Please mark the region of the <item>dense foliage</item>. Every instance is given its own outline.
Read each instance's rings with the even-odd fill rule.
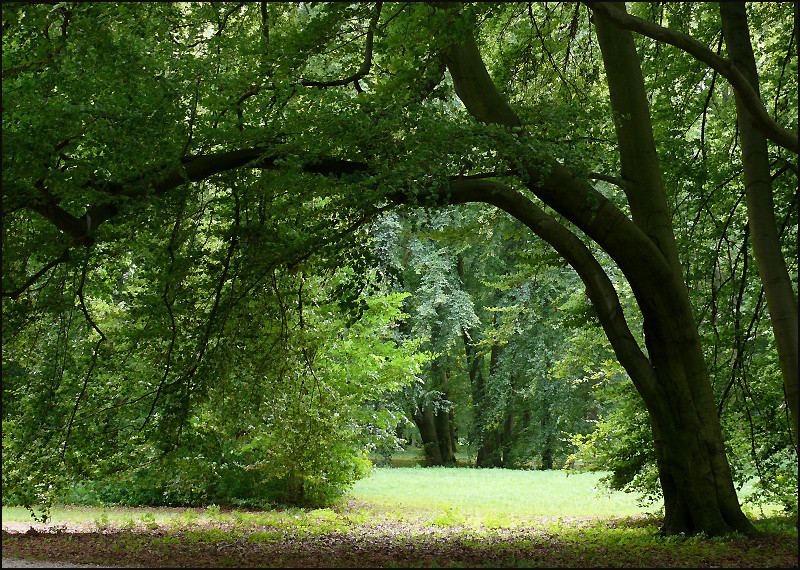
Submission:
[[[607,80],[591,7],[576,3],[468,3],[453,9],[433,3],[12,3],[3,3],[3,213],[2,238],[3,502],[44,505],[59,494],[123,504],[327,504],[369,471],[368,451],[391,453],[403,439],[422,446],[429,465],[452,464],[461,450],[481,466],[610,469],[609,484],[660,498],[663,484],[651,425],[653,406],[629,367],[641,354],[656,377],[652,299],[630,267],[593,224],[612,211],[666,252],[625,175]],[[756,484],[753,499],[775,501],[797,510],[797,442],[786,392],[791,387],[765,288],[763,254],[756,255],[735,92],[714,68],[666,40],[635,34],[676,254],[720,423],[734,482]],[[797,31],[791,3],[763,3],[746,7],[764,107],[781,128],[797,128]],[[769,139],[769,171],[777,237],[797,310],[797,152]],[[710,51],[725,54],[719,7],[711,3],[631,4],[631,14],[689,34]],[[457,75],[462,40],[474,36],[491,78],[516,115],[505,123],[471,99]],[[562,162],[590,188],[577,210],[546,193]],[[586,251],[610,286],[604,293],[563,242],[538,232],[551,223],[565,229]],[[542,214],[535,225],[501,201],[528,188]],[[613,330],[616,313],[639,354],[624,358]],[[479,199],[464,191],[490,179]]]

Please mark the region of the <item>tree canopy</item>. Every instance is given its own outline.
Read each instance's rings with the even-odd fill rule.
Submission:
[[[2,4],[3,233],[2,242],[4,487],[31,506],[57,487],[169,459],[187,474],[145,497],[269,496],[296,502],[323,502],[367,469],[364,449],[393,443],[401,417],[416,424],[431,461],[451,461],[458,438],[453,406],[470,402],[469,439],[483,465],[502,465],[534,454],[544,466],[569,453],[565,433],[618,460],[614,472],[620,485],[630,483],[646,469],[664,499],[666,534],[754,532],[736,497],[737,455],[750,453],[767,488],[767,471],[797,476],[797,7],[791,3],[522,3],[365,2],[11,3]],[[644,417],[616,440],[610,418]],[[598,389],[615,404],[599,413],[589,395]]]

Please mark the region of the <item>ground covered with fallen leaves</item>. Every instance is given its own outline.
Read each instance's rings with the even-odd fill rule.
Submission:
[[[2,530],[3,557],[123,566],[156,567],[588,567],[798,567],[798,541],[795,533],[768,531],[756,538],[741,537],[707,538],[658,537],[659,519],[653,516],[623,518],[530,519],[494,527],[471,521],[443,521],[370,516],[328,511],[319,517],[295,515],[269,525],[256,515],[235,520],[221,517],[211,520],[197,518],[166,525],[130,525],[126,528],[88,524],[12,531]]]

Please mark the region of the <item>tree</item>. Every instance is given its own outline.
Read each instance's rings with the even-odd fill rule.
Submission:
[[[636,31],[684,49],[726,77],[735,88],[738,127],[742,138],[742,159],[747,191],[748,216],[755,255],[764,284],[782,369],[787,400],[794,423],[795,445],[797,444],[797,345],[797,302],[780,245],[771,189],[771,177],[767,146],[767,137],[796,154],[798,150],[797,136],[775,123],[769,116],[761,100],[758,73],[751,43],[744,2],[732,4],[723,2],[719,4],[723,34],[730,57],[728,61],[687,36],[622,13],[601,2],[595,7],[620,27]]]
[[[58,360],[71,389],[60,396],[75,400],[72,415],[99,374],[96,365],[115,361],[92,313],[100,307],[84,294],[104,272],[113,278],[126,270],[124,242],[150,262],[147,300],[160,306],[148,349],[164,371],[160,384],[176,389],[153,402],[167,426],[179,426],[211,377],[201,373],[224,319],[277,264],[298,270],[314,253],[332,264],[370,219],[395,204],[452,205],[479,201],[506,211],[551,245],[577,272],[619,362],[631,378],[649,413],[664,500],[666,534],[754,532],[738,503],[725,450],[717,408],[681,262],[647,92],[633,34],[618,22],[626,18],[624,5],[590,5],[591,21],[577,4],[568,16],[562,7],[560,44],[546,35],[558,29],[559,16],[549,6],[514,4],[378,4],[121,5],[4,5],[3,167],[4,183],[3,303],[15,321],[3,338],[25,338],[29,316],[44,305],[63,325],[53,341],[33,344],[64,355],[74,334],[87,349],[80,361]],[[746,116],[768,139],[797,154],[797,136],[768,116],[756,92],[717,60],[700,59],[729,78]],[[598,261],[599,249],[606,253],[631,286],[644,331],[644,347],[632,333],[608,270]],[[557,47],[565,55],[563,68],[536,69],[533,46],[549,61]],[[774,235],[767,240],[770,259],[756,247],[766,290],[766,270],[778,267]],[[781,312],[792,304],[785,299],[770,305],[780,346],[784,346]],[[571,129],[601,143],[577,146],[568,134]],[[769,217],[750,210],[753,228],[775,224]],[[593,185],[598,178],[619,185],[621,194]],[[52,427],[69,440],[73,419]],[[207,240],[199,249],[191,237],[193,224]],[[724,23],[726,43],[743,36]],[[188,243],[186,255],[175,256],[179,235]],[[89,334],[77,330],[76,315],[89,325]],[[183,330],[192,330],[185,343],[172,344]],[[769,16],[778,21],[789,12],[783,8]],[[192,267],[192,248],[204,267]],[[734,60],[748,55],[730,48]],[[142,351],[133,339],[128,350]],[[787,398],[793,388],[788,371]]]

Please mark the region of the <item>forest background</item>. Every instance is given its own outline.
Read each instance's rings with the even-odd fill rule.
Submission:
[[[70,495],[121,504],[325,505],[370,469],[367,451],[388,456],[402,444],[420,444],[429,465],[453,465],[456,450],[466,450],[478,467],[604,469],[610,484],[665,503],[665,533],[751,531],[733,487],[754,482],[753,499],[797,509],[797,7],[791,3],[632,3],[629,8],[601,3],[3,3],[3,502],[36,507]]]

